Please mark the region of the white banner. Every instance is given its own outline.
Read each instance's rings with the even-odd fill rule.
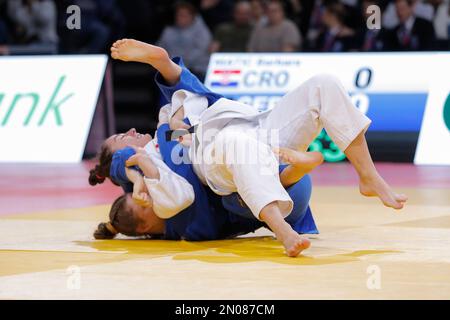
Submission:
[[[436,82],[433,86],[430,92],[419,138],[414,161],[415,164],[432,165],[450,165],[450,83],[448,82]]]
[[[80,161],[84,150],[104,75],[108,57],[101,55],[91,55],[89,56],[44,56],[22,57],[4,57],[0,59],[0,162],[40,162],[71,163]]]
[[[352,97],[353,102],[372,120],[371,131],[399,132],[419,132],[431,83],[435,80],[442,83],[448,82],[448,74],[450,74],[450,52],[429,52],[409,53],[298,53],[286,54],[278,53],[244,54],[223,53],[215,54],[211,57],[205,84],[214,91],[232,99],[257,106],[260,110],[271,109],[281,96],[315,75],[325,73],[332,74],[339,78]]]

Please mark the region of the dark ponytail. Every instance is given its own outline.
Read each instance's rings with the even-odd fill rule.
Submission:
[[[90,170],[89,175],[89,184],[94,187],[96,184],[100,184],[104,182],[106,178],[110,178],[110,170],[112,159],[113,153],[105,143],[104,143],[101,148],[99,155],[99,164],[96,165],[95,168]]]
[[[97,230],[95,230],[93,235],[95,239],[99,240],[104,239],[113,239],[116,235],[116,233],[111,232],[107,227],[107,223],[100,223],[97,228]]]

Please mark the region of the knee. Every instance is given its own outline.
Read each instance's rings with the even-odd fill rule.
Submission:
[[[321,74],[319,74],[314,76],[309,80],[318,86],[327,88],[339,86],[340,84],[340,80],[335,76],[331,74],[325,73]]]

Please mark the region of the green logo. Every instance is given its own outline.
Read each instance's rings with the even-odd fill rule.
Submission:
[[[63,125],[62,118],[59,108],[75,94],[71,93],[62,98],[59,97],[60,91],[66,78],[66,75],[60,77],[50,98],[41,114],[37,123],[38,126],[42,126],[50,114],[54,114],[56,125],[61,126]],[[23,126],[28,126],[34,115],[40,101],[40,95],[35,92],[31,92],[27,93],[16,93],[3,119],[0,123],[0,126],[3,127],[7,125],[12,114],[21,101],[25,100],[32,103],[29,106],[29,110],[28,114],[24,120]],[[5,93],[0,93],[0,107],[5,96]],[[22,102],[22,108],[24,107]]]
[[[444,121],[449,131],[450,131],[450,94],[449,94],[444,105],[443,114]]]
[[[325,130],[322,131],[309,147],[309,151],[318,151],[322,153],[326,162],[338,162],[344,160],[346,157],[344,153],[340,150],[327,134]]]

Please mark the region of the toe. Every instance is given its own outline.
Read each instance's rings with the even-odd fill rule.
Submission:
[[[404,203],[400,202],[396,202],[396,203],[392,205],[392,209],[393,208],[397,210],[399,210],[403,208],[404,207]]]
[[[309,239],[304,238],[302,241],[302,245],[304,250],[309,248],[311,245],[311,243]]]

